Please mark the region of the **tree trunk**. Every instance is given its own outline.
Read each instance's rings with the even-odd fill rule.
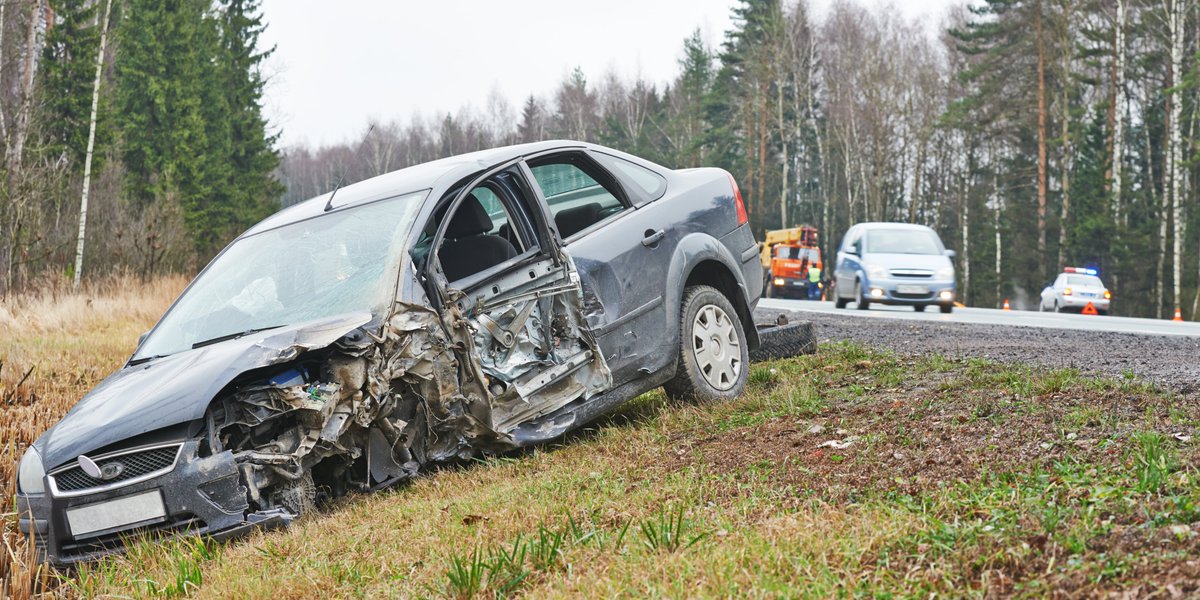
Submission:
[[[1045,63],[1045,54],[1043,36],[1042,2],[1038,0],[1035,4],[1035,22],[1037,53],[1038,89],[1037,93],[1038,113],[1038,160],[1037,169],[1038,173],[1037,192],[1037,230],[1038,274],[1040,279],[1045,279],[1046,225],[1047,193],[1047,146]]]
[[[1111,168],[1112,210],[1114,224],[1120,225],[1122,217],[1121,199],[1123,182],[1123,149],[1125,94],[1125,58],[1126,54],[1125,29],[1126,14],[1125,9],[1126,0],[1116,0],[1117,12],[1115,28],[1115,53],[1113,79],[1114,92],[1112,96],[1111,119]]]
[[[789,173],[788,137],[784,134],[786,126],[784,118],[784,101],[782,80],[777,85],[777,121],[781,140],[782,156],[782,165],[780,199],[780,228],[788,228],[787,209],[787,204]]]
[[[96,62],[95,75],[93,85],[88,140],[86,149],[81,199],[73,284],[75,288],[79,287],[81,281],[86,231],[87,214],[91,174],[97,122],[98,102],[100,85],[102,77],[105,49],[107,40],[107,33],[112,4],[112,0],[106,0],[105,10]]]
[[[1169,124],[1171,203],[1174,226],[1173,253],[1173,306],[1177,309],[1182,306],[1181,291],[1182,244],[1185,231],[1182,194],[1183,190],[1183,172],[1181,127],[1182,103],[1181,92],[1178,88],[1182,79],[1182,64],[1184,48],[1184,8],[1185,0],[1172,0],[1170,4],[1169,22],[1171,46],[1170,52],[1171,70],[1171,114]]]

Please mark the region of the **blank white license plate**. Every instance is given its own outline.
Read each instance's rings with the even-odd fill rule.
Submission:
[[[159,491],[151,491],[103,502],[68,509],[66,514],[72,535],[76,537],[129,525],[157,520],[166,517],[165,506]]]
[[[919,285],[898,285],[896,289],[898,293],[909,294],[928,294],[928,287]]]

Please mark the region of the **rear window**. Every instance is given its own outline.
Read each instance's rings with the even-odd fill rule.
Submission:
[[[665,178],[651,170],[626,160],[603,153],[596,153],[595,156],[610,170],[619,172],[636,185],[646,196],[648,200],[658,199],[665,191],[666,185]]]
[[[1091,287],[1103,287],[1102,283],[1098,277],[1086,275],[1067,275],[1066,282],[1067,285]]]
[[[818,258],[816,250],[803,248],[784,246],[779,246],[776,251],[776,256],[780,258],[789,259],[806,259],[811,262],[816,262]]]

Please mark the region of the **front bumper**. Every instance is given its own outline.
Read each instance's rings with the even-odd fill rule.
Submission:
[[[286,524],[290,516],[283,513],[250,513],[246,489],[241,482],[238,468],[231,453],[227,452],[203,458],[198,456],[198,441],[184,442],[174,469],[151,479],[112,489],[65,497],[54,493],[49,486],[46,494],[33,496],[17,495],[18,525],[23,534],[32,535],[39,560],[62,566],[93,560],[122,551],[130,535],[203,535],[220,540],[239,536],[257,528],[271,528]],[[142,494],[148,492],[161,493],[165,516],[77,536],[72,534],[67,515],[67,510]]]
[[[870,280],[862,289],[864,300],[874,303],[893,305],[925,305],[936,304],[949,305],[954,303],[956,297],[954,281],[929,278],[893,279]]]

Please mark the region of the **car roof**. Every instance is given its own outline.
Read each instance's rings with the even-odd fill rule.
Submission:
[[[342,187],[336,191],[334,199],[334,210],[450,184],[488,167],[520,157],[551,149],[576,147],[609,150],[581,142],[566,140],[551,140],[482,150],[448,157],[407,167]],[[239,238],[323,214],[332,191],[283,209],[252,226]]]

